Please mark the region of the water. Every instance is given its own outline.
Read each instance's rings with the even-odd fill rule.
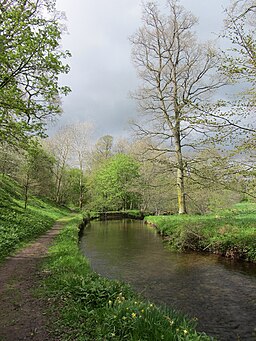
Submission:
[[[152,227],[145,226],[142,221],[128,220],[93,222],[86,227],[81,242],[81,250],[88,258],[94,270],[105,277],[117,279],[130,283],[136,290],[155,303],[165,304],[181,311],[190,317],[198,319],[198,330],[203,331],[221,341],[233,341],[237,340],[246,341],[256,340],[256,266],[252,264],[233,262],[213,255],[185,254],[172,253],[164,247],[162,240]]]

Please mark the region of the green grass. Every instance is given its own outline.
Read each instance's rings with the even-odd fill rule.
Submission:
[[[167,237],[168,243],[172,249],[182,251],[188,250],[207,251],[223,255],[228,257],[247,260],[247,261],[256,262],[256,203],[238,203],[233,208],[206,215],[184,215],[162,216],[149,216],[144,219],[148,222],[154,224],[160,233]]]
[[[59,207],[55,206],[51,203],[42,200],[32,196],[29,200],[29,204],[26,210],[24,207],[24,203],[22,193],[22,188],[14,181],[7,177],[0,177],[0,262],[7,256],[11,254],[15,250],[19,248],[23,245],[49,229],[57,219],[67,214],[68,211]]]
[[[190,321],[183,316],[167,308],[160,308],[144,300],[133,292],[130,287],[119,282],[106,279],[93,272],[84,256],[80,252],[78,246],[78,231],[77,227],[81,219],[79,216],[72,219],[60,233],[51,249],[43,270],[46,275],[42,285],[40,294],[49,304],[49,317],[51,321],[49,326],[56,339],[75,341],[130,340],[147,340],[151,341],[168,340],[212,340],[203,333],[199,334],[195,330],[195,321]]]

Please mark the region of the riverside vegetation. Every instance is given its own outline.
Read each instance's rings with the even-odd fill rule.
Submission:
[[[78,232],[77,227],[82,218],[77,216],[65,227],[57,238],[55,243],[50,250],[50,255],[44,266],[44,272],[48,274],[44,280],[40,295],[48,299],[49,303],[49,315],[56,316],[55,327],[56,338],[61,335],[63,340],[75,340],[79,341],[90,340],[178,340],[212,340],[205,333],[196,333],[195,322],[170,309],[158,307],[151,303],[144,300],[133,292],[129,286],[117,281],[107,279],[100,276],[91,270],[87,260],[81,254],[78,247]]]
[[[41,285],[36,291],[36,295],[49,303],[49,311],[45,312],[49,315],[49,329],[55,336],[61,336],[61,340],[177,340],[212,340],[206,334],[195,332],[196,321],[188,319],[182,315],[168,308],[158,307],[142,299],[128,286],[122,283],[104,278],[93,272],[86,259],[80,252],[78,245],[78,227],[82,219],[82,214],[71,215],[69,210],[54,205],[49,201],[45,201],[34,196],[30,196],[29,204],[25,210],[22,198],[22,188],[15,182],[7,177],[1,177],[1,207],[0,226],[1,260],[18,248],[50,228],[57,219],[66,216],[64,219],[67,223],[53,245],[41,271],[43,275]]]
[[[206,251],[218,254],[235,259],[242,259],[247,261],[256,262],[256,203],[243,202],[235,205],[231,209],[220,210],[214,213],[202,215],[187,215],[155,216],[149,216],[145,218],[146,222],[154,225],[160,233],[164,236],[169,246],[172,250],[185,251],[189,250],[200,251]]]

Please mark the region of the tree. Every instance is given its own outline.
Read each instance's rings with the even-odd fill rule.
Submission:
[[[65,175],[63,181],[63,192],[62,199],[63,203],[64,203],[70,206],[71,205],[75,207],[78,207],[80,202],[81,202],[81,174],[80,169],[76,168],[72,168],[68,167],[65,171]],[[83,205],[86,198],[86,195],[88,188],[85,184],[86,184],[86,180],[84,174],[83,176],[82,180],[83,188],[82,186],[83,193],[82,191]]]
[[[52,137],[47,139],[45,143],[46,146],[54,156],[56,161],[54,172],[56,180],[56,192],[55,199],[57,203],[60,203],[62,199],[62,194],[66,191],[63,187],[63,183],[68,167],[78,167],[80,176],[79,179],[79,208],[82,208],[84,201],[84,195],[85,187],[84,178],[85,164],[88,157],[90,143],[90,139],[93,129],[91,124],[87,122],[70,124],[62,127]]]
[[[50,198],[52,189],[54,181],[52,171],[54,161],[53,157],[46,152],[39,144],[34,141],[34,144],[30,146],[27,150],[23,152],[20,162],[18,171],[15,177],[24,189],[24,200],[25,210],[27,207],[30,192],[37,195],[44,196]]]
[[[113,138],[111,135],[105,135],[101,137],[100,137],[96,143],[95,146],[95,150],[94,157],[97,163],[103,160],[107,160],[108,158],[112,156]]]
[[[63,181],[65,176],[65,172],[68,164],[68,162],[71,156],[71,142],[70,131],[68,127],[62,127],[53,137],[49,138],[43,142],[44,148],[51,154],[52,154],[55,160],[53,171],[55,179],[55,187],[54,185],[55,191],[54,199],[58,204],[62,202],[63,185]]]
[[[249,88],[246,93],[255,107],[256,102],[256,43],[255,39],[256,17],[256,0],[243,0],[235,1],[233,0],[230,7],[226,10],[225,31],[223,35],[226,38],[232,43],[228,53],[226,51],[223,66],[223,68],[227,75],[234,81],[244,81],[249,83]]]
[[[78,163],[80,177],[79,175],[79,208],[82,209],[84,202],[85,183],[84,179],[84,175],[86,164],[86,160],[88,160],[89,149],[90,145],[90,141],[93,130],[92,125],[88,122],[82,122],[84,123],[79,123],[71,125],[66,128],[70,130],[70,139],[71,151],[73,154],[72,160],[76,164]]]
[[[231,46],[224,54],[222,65],[223,72],[230,78],[232,82],[239,85],[239,93],[236,93],[235,99],[232,99],[229,110],[229,117],[242,117],[243,121],[235,124],[231,122],[237,133],[238,137],[231,154],[233,168],[230,170],[240,176],[239,178],[243,177],[244,181],[252,184],[255,180],[255,157],[256,145],[255,140],[256,136],[255,117],[256,95],[256,37],[255,33],[256,23],[256,0],[242,0],[236,1],[232,0],[230,6],[226,9],[225,30],[223,34],[224,38],[228,39]],[[250,197],[255,193],[247,186]],[[226,117],[226,123],[228,122]]]
[[[68,65],[63,64],[64,59],[70,55],[69,51],[62,52],[60,48],[61,30],[60,17],[55,9],[55,0],[5,0],[0,2],[0,123],[1,127],[0,134],[0,142],[5,141],[10,144],[26,146],[30,137],[34,135],[44,136],[46,121],[61,113],[60,100],[60,95],[69,93],[69,88],[58,84],[58,78],[61,73],[67,73],[69,69]]]
[[[96,170],[91,180],[92,198],[92,203],[95,209],[103,211],[110,210],[131,209],[138,208],[138,202],[139,196],[134,185],[134,181],[139,175],[139,165],[132,157],[122,154],[117,154],[102,164],[100,168]]]
[[[0,142],[0,169],[1,173],[5,176],[6,175],[13,177],[15,173],[17,173],[19,166],[21,158],[21,153],[7,143],[6,142],[2,142],[1,144]]]
[[[178,210],[180,214],[186,213],[186,199],[185,182],[186,160],[184,160],[184,149],[200,147],[200,139],[198,135],[201,131],[204,137],[209,130],[209,122],[213,120],[204,109],[204,104],[213,91],[219,88],[224,84],[222,79],[215,76],[218,65],[218,56],[214,48],[210,43],[204,44],[198,44],[193,28],[197,21],[195,17],[178,4],[176,0],[168,1],[166,14],[161,14],[157,4],[150,2],[144,5],[143,25],[131,38],[133,60],[139,76],[142,82],[139,90],[134,95],[139,104],[139,108],[146,118],[145,122],[136,124],[140,134],[154,138],[160,155],[164,153],[171,153],[175,155],[175,161],[173,165],[176,169],[176,179]],[[215,120],[211,126],[216,129]],[[192,143],[192,138],[196,138],[196,143]]]
[[[140,165],[139,172],[139,176],[136,180],[135,185],[137,192],[140,193],[140,203],[142,211],[147,212],[154,212],[158,214],[165,212],[175,212],[176,207],[175,203],[176,197],[175,193],[176,189],[175,186],[175,169],[171,168],[167,155],[163,155],[159,158],[158,152],[154,150],[148,149],[149,144],[148,140],[139,139],[138,141],[134,141],[130,146],[130,155],[136,159]]]

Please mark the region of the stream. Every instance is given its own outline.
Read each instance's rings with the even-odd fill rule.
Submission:
[[[154,228],[144,225],[142,221],[125,219],[127,220],[94,221],[87,225],[80,242],[80,247],[83,253],[89,260],[94,271],[108,278],[121,280],[131,285],[134,289],[145,297],[158,304],[164,304],[182,312],[192,318],[196,317],[198,321],[197,331],[203,331],[221,341],[251,341],[256,340],[256,265],[248,263],[228,260],[214,255],[206,254],[189,253],[183,254],[170,252],[165,246],[161,238],[156,232]]]

